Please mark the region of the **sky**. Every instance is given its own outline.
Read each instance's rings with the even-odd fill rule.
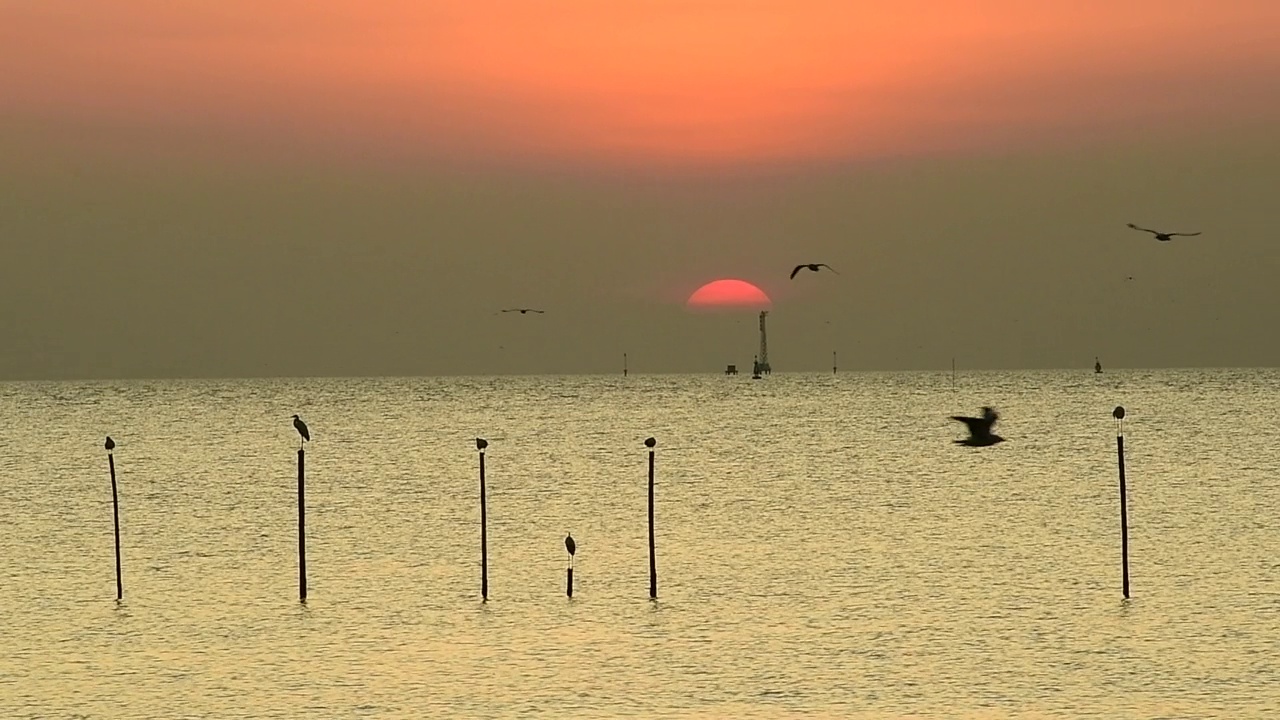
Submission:
[[[770,295],[769,356],[775,372],[829,369],[833,350],[846,370],[1010,368],[1153,367],[1280,366],[1280,254],[1274,217],[1280,214],[1280,4],[1271,0],[1081,0],[1059,3],[992,0],[809,1],[797,0],[388,0],[374,4],[347,0],[0,0],[0,380],[110,378],[576,373],[632,372],[711,372],[749,365],[758,343],[754,309],[690,312],[684,301],[702,284],[725,277],[750,281]],[[1162,244],[1125,224],[1204,234]],[[835,272],[789,274],[795,263],[827,262]],[[544,314],[499,313],[516,306],[546,309]]]

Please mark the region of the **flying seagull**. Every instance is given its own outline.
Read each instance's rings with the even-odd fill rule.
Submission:
[[[1127,226],[1132,229],[1152,233],[1158,241],[1166,242],[1170,241],[1175,236],[1198,236],[1202,232],[1188,233],[1164,233],[1149,229],[1140,227],[1132,223],[1128,223]]]
[[[530,312],[541,314],[546,311],[540,309],[526,308],[512,308],[510,309],[505,309],[500,312],[504,313],[513,312],[518,312],[522,314],[526,314]]]
[[[790,279],[792,279],[803,269],[807,269],[814,272],[818,272],[820,268],[824,267],[830,270],[834,273],[839,274],[830,266],[824,263],[809,263],[795,266],[795,267],[790,274]]]
[[[293,425],[300,435],[302,439],[302,443],[310,440],[310,436],[309,431],[306,425],[297,414],[292,415],[293,421]]]
[[[990,446],[1005,440],[1001,437],[992,433],[991,428],[999,417],[992,407],[983,407],[983,416],[979,418],[960,416],[951,416],[951,419],[965,423],[968,428],[970,436],[964,439],[954,441],[958,444],[974,447]]]

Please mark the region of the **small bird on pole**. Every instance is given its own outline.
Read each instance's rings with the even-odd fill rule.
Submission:
[[[109,452],[113,451],[116,445],[113,439],[107,435],[105,443],[105,449]]]
[[[300,447],[301,448],[303,442],[306,442],[310,440],[310,435],[307,426],[296,413],[292,416],[293,420],[293,425],[300,435],[301,436]]]
[[[565,537],[565,545],[570,557],[570,567],[572,568],[574,556],[576,552],[576,544],[570,533]]]

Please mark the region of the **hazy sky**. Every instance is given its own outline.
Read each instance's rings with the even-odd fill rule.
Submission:
[[[1090,367],[1096,354],[1109,366],[1280,365],[1280,3],[1275,0],[929,0],[804,2],[799,0],[272,0],[0,0],[0,379],[117,377],[617,372],[626,351],[633,371],[720,371],[728,362],[748,367],[757,342],[754,313],[690,314],[683,302],[700,284],[726,276],[754,282],[772,296],[770,359],[776,371],[827,369],[834,349],[844,369],[973,368]],[[1124,223],[1205,234],[1161,244]],[[842,273],[787,275],[797,262],[828,262]],[[496,314],[515,305],[546,308],[546,315]]]

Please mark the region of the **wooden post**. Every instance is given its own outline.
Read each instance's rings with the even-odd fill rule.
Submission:
[[[1122,555],[1122,588],[1124,598],[1128,599],[1130,595],[1128,538],[1127,507],[1127,493],[1124,454],[1123,421],[1126,412],[1122,406],[1117,406],[1113,412],[1113,416],[1117,422],[1117,450],[1119,477],[1120,511]]]
[[[307,599],[307,585],[305,531],[305,456],[304,449],[300,447],[298,451],[297,499],[298,505],[298,558],[299,580],[299,594],[300,602],[305,603]]]
[[[479,477],[481,528],[482,601],[487,601],[488,589],[487,560],[487,518],[486,495],[485,452],[488,442],[481,438],[477,438],[476,442],[479,453]]]
[[[107,437],[105,446],[108,452],[109,466],[112,492],[115,557],[115,566],[117,590],[117,601],[122,600],[123,594],[121,550],[117,482],[113,454],[115,443],[111,438]]]
[[[568,554],[568,564],[567,573],[566,590],[568,597],[572,598],[573,592],[573,565],[576,552],[576,542],[572,537],[571,533],[567,533],[564,543]]]
[[[648,529],[649,551],[650,589],[650,599],[657,599],[657,579],[654,516],[655,455],[654,448],[656,444],[655,438],[651,437],[643,441],[649,449],[648,456]]]

